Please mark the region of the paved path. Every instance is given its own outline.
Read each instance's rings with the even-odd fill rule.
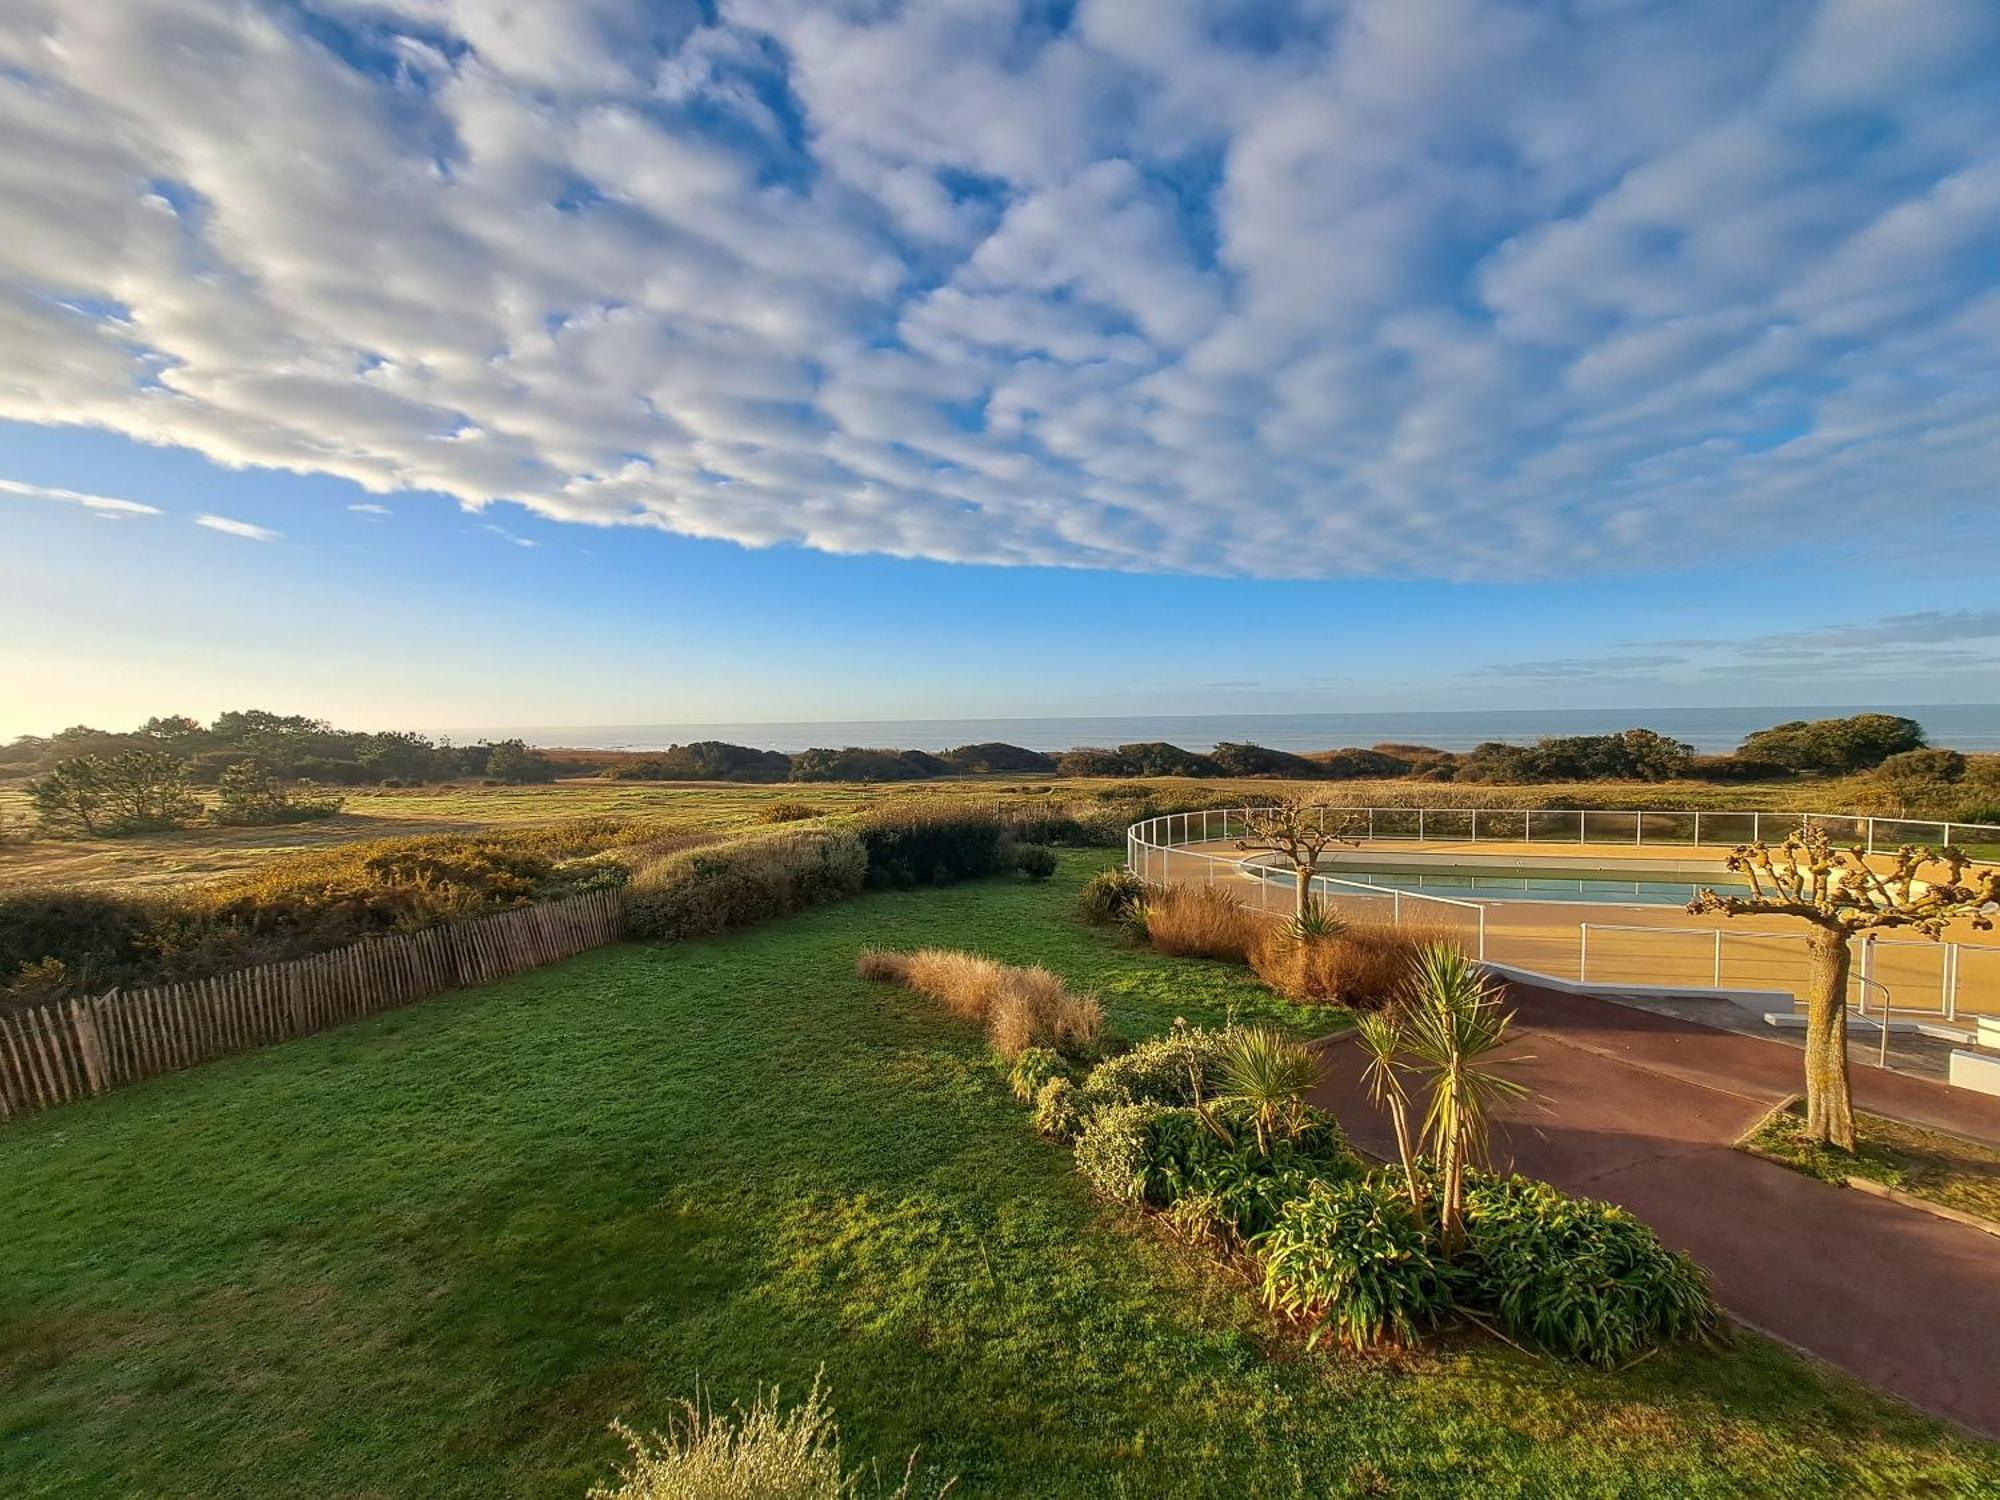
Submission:
[[[1594,999],[1515,985],[1519,1039],[1508,1050],[1529,1057],[1514,1072],[1544,1097],[1536,1106],[1510,1107],[1494,1131],[1494,1163],[1627,1207],[1708,1269],[1723,1305],[1739,1319],[1850,1371],[1868,1382],[1984,1434],[2000,1437],[2000,1362],[1993,1357],[1994,1330],[2000,1329],[2000,1237],[1809,1178],[1733,1149],[1731,1144],[1773,1104],[1800,1086],[1800,1053],[1782,1044],[1723,1032]],[[1922,1080],[1856,1068],[1857,1106],[2000,1140],[2000,1104]],[[1325,1045],[1323,1079],[1316,1096],[1366,1150],[1392,1156],[1394,1139],[1359,1087],[1360,1057],[1350,1042],[1337,1039]]]

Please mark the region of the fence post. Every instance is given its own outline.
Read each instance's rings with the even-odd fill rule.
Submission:
[[[1865,853],[1872,855],[1875,851],[1874,839],[1875,829],[1875,819],[1872,815],[1866,819],[1866,844]]]
[[[1753,843],[1761,842],[1761,813],[1753,811]]]
[[[1585,833],[1585,814],[1583,810],[1579,810],[1578,815],[1578,841],[1580,846],[1586,842]]]
[[[1425,839],[1425,812],[1421,805],[1418,809],[1419,817],[1419,827],[1418,840],[1421,844]]]
[[[1589,924],[1585,922],[1579,924],[1580,935],[1579,942],[1579,960],[1578,979],[1579,983],[1587,982],[1587,961]]]
[[[1392,925],[1400,927],[1401,923],[1401,890],[1392,888]]]
[[[1718,927],[1714,931],[1713,987],[1719,990],[1722,986],[1722,952],[1723,936],[1722,929]]]
[[[73,997],[67,1002],[74,1033],[77,1039],[87,1085],[92,1095],[104,1092],[106,1085],[106,1072],[103,1064],[101,1040],[95,1018],[85,1001]]]
[[[1694,814],[1694,826],[1693,845],[1698,848],[1701,843],[1701,812],[1697,809]]]
[[[1860,969],[1860,980],[1861,996],[1860,1013],[1865,1016],[1868,991],[1873,983],[1875,943],[1872,936],[1867,936],[1862,939],[1862,955]],[[1883,1026],[1886,1034],[1887,1019],[1885,998],[1884,1007]],[[1885,985],[1884,992],[1886,998],[1887,990]]]
[[[1375,815],[1376,809],[1371,806],[1368,810],[1368,837],[1371,842],[1375,837]]]
[[[1477,909],[1478,917],[1478,959],[1483,963],[1486,958],[1486,909],[1484,905],[1480,905]]]

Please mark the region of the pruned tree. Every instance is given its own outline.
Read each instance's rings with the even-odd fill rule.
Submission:
[[[1687,909],[1693,914],[1760,915],[1791,918],[1807,924],[1808,955],[1806,1051],[1807,1130],[1810,1139],[1853,1151],[1855,1139],[1847,1049],[1846,1005],[1854,935],[1905,927],[1936,940],[1950,921],[1965,917],[1974,928],[1990,929],[1993,908],[2000,903],[2000,869],[1968,869],[1970,860],[1952,845],[1938,852],[1908,844],[1898,850],[1888,871],[1876,870],[1862,849],[1836,849],[1823,829],[1808,825],[1774,850],[1762,842],[1737,847],[1726,861],[1727,868],[1743,876],[1751,894],[1724,896],[1712,889],[1701,889]]]
[[[1290,862],[1296,878],[1296,917],[1304,920],[1312,909],[1311,880],[1322,852],[1337,844],[1358,845],[1364,824],[1357,812],[1296,798],[1285,798],[1266,805],[1249,809],[1244,815],[1246,834],[1234,844],[1241,851],[1278,854]]]

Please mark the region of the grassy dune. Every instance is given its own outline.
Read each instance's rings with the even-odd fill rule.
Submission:
[[[462,784],[348,791],[342,815],[321,822],[278,828],[201,828],[116,839],[0,843],[0,884],[51,883],[163,887],[242,872],[293,850],[356,840],[516,826],[600,814],[658,819],[663,831],[724,829],[753,823],[760,809],[777,800],[802,800],[834,813],[914,791],[950,797],[1046,795],[1059,802],[1098,799],[1112,782],[998,775],[880,785],[833,783],[762,785],[714,783],[636,783],[586,778],[522,787]],[[1548,805],[1611,808],[1843,808],[1852,804],[1856,786],[1824,779],[1721,787],[1710,783],[1594,783],[1532,786],[1444,785],[1404,781],[1327,783],[1159,777],[1142,782],[1162,796],[1235,796],[1248,800],[1290,790],[1357,803],[1495,807]],[[0,784],[0,829],[27,824],[27,801],[21,786]]]
[[[800,1395],[823,1364],[851,1457],[897,1470],[911,1449],[961,1496],[1974,1494],[2000,1489],[2000,1456],[1758,1341],[1670,1352],[1614,1376],[1561,1369],[1486,1341],[1398,1363],[1309,1355],[1275,1331],[1243,1286],[1145,1225],[1089,1199],[1063,1152],[1032,1137],[971,1029],[916,997],[852,977],[861,945],[946,944],[1049,967],[1103,996],[1114,1023],[1132,1035],[1240,1007],[1320,1030],[1322,1019],[1280,1008],[1239,969],[1153,956],[1069,915],[1077,884],[1110,855],[1066,855],[1056,880],[879,894],[713,942],[603,949],[566,964],[0,1130],[0,1494],[578,1496],[618,1455],[606,1422],[657,1423],[699,1381],[723,1406],[773,1379]]]

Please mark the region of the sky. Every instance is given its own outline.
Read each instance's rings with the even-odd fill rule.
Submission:
[[[995,0],[9,0],[0,31],[0,735],[255,705],[372,727],[1390,709],[2000,701],[2000,8],[1985,0],[1090,0],[1012,5]]]

